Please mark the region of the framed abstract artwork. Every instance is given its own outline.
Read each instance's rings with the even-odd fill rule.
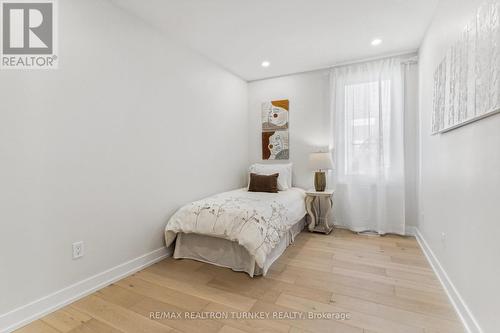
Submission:
[[[486,1],[476,11],[463,31],[458,41],[453,44],[447,52],[445,57],[437,67],[434,74],[434,93],[432,123],[432,134],[443,133],[500,112],[500,1]]]
[[[262,160],[289,160],[289,100],[278,100],[262,103]]]
[[[262,158],[265,160],[285,160],[289,159],[289,137],[288,130],[282,130],[284,131],[262,132]]]

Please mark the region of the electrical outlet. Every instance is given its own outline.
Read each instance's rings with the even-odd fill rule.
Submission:
[[[73,259],[77,259],[83,257],[84,253],[84,245],[83,241],[81,241],[73,243]]]

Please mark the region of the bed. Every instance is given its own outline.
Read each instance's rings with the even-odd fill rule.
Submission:
[[[165,229],[165,238],[167,246],[175,244],[173,258],[189,258],[248,273],[250,276],[265,275],[273,262],[284,252],[288,245],[292,243],[295,236],[304,228],[305,206],[304,202],[305,193],[302,189],[291,187],[276,193],[250,192],[245,188],[218,194],[186,205],[177,211],[169,220]]]

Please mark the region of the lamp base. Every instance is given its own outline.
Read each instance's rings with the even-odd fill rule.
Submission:
[[[326,177],[325,172],[321,171],[315,172],[314,182],[316,192],[321,192],[325,191],[326,187]]]

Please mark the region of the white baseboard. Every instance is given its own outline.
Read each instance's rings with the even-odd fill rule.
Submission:
[[[121,264],[76,283],[11,311],[0,315],[0,332],[4,333],[11,332],[58,309],[63,307],[108,285],[136,272],[165,258],[172,255],[172,250],[168,248],[163,247]]]
[[[483,331],[467,305],[453,284],[448,275],[431,249],[418,228],[413,227],[413,231],[419,244],[423,251],[433,270],[437,276],[449,299],[468,333],[483,333]]]

